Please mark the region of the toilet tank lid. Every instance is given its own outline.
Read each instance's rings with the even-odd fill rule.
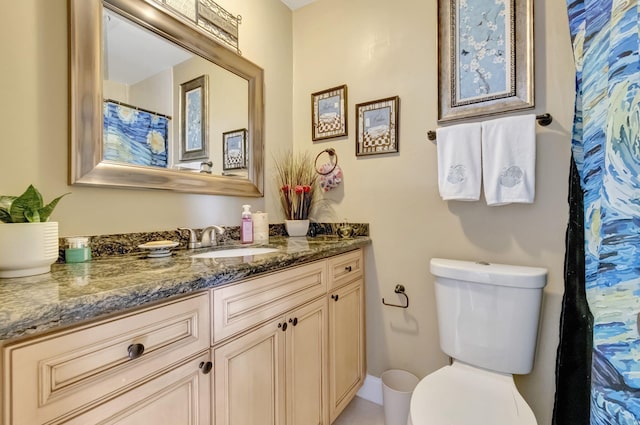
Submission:
[[[539,267],[530,267],[480,262],[466,261],[436,258],[431,259],[430,268],[432,274],[437,277],[443,277],[453,279],[502,286],[506,286],[522,288],[542,288],[546,285],[547,269]]]

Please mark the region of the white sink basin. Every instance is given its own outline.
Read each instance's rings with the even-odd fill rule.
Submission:
[[[274,248],[256,247],[246,247],[244,248],[232,248],[228,249],[211,251],[193,255],[192,254],[191,258],[214,258],[237,257],[265,254],[270,253],[276,252],[279,250]]]

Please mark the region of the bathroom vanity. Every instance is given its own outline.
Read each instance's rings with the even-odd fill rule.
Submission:
[[[355,395],[365,378],[363,247],[370,243],[368,236],[349,240],[299,241],[281,237],[274,245],[278,252],[242,258],[193,259],[190,251],[176,253],[160,267],[156,259],[138,258],[116,259],[86,263],[82,276],[74,265],[57,264],[48,279],[9,279],[0,283],[0,315],[9,319],[2,327],[2,425],[118,423],[123,424],[306,424],[330,424]],[[29,281],[37,287],[48,283],[59,308],[57,321],[47,294],[33,294],[31,306],[22,305],[21,311],[32,309],[39,323],[29,323],[18,313],[15,299],[11,308],[7,292],[21,283],[29,294]],[[108,277],[98,277],[108,269],[114,272]],[[66,303],[72,311],[63,311]],[[160,296],[150,296],[154,289]]]

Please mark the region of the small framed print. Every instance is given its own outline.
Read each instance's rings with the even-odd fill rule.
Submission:
[[[247,169],[246,141],[247,139],[247,129],[239,129],[232,131],[223,133],[223,170]]]
[[[399,152],[399,134],[398,129],[399,107],[399,96],[362,103],[356,105],[357,128],[356,141],[356,156],[360,156],[389,153],[395,153]]]
[[[347,134],[347,86],[344,85],[311,94],[312,110],[312,140],[315,141],[348,135]]]
[[[207,125],[208,87],[208,75],[203,75],[180,85],[181,103],[180,115],[181,127],[181,161],[190,161],[196,159],[208,159],[208,129]]]

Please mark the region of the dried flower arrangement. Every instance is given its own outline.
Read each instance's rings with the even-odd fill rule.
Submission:
[[[296,155],[289,152],[279,160],[275,160],[276,173],[275,177],[279,188],[280,200],[286,220],[303,220],[307,219],[312,208],[314,200],[316,185],[316,180],[318,176],[314,167],[314,162],[308,153],[300,153]]]

